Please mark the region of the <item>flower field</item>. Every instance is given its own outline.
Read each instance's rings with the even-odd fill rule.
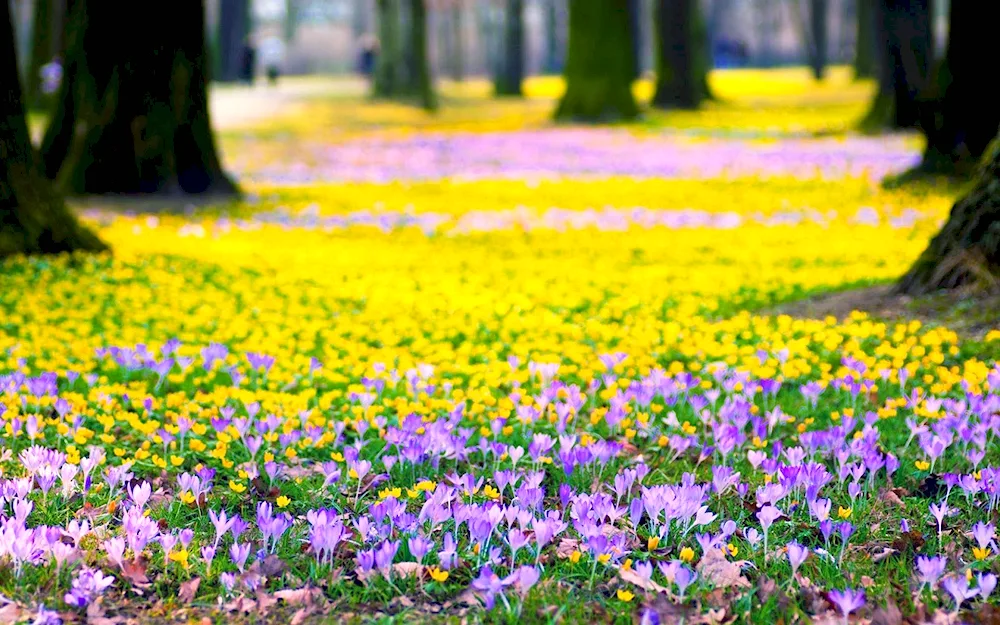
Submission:
[[[655,122],[640,128],[551,128],[531,121],[546,93],[502,110],[521,127],[467,128],[394,118],[378,131],[360,124],[305,133],[302,117],[223,134],[229,165],[252,192],[242,204],[140,213],[90,203],[82,212],[115,253],[7,260],[0,271],[0,519],[0,621],[57,622],[269,618],[297,623],[348,620],[702,623],[803,621],[900,623],[898,612],[941,624],[996,601],[1000,407],[1000,330],[975,341],[943,326],[868,317],[806,319],[771,313],[775,305],[828,291],[889,282],[910,266],[955,199],[947,190],[878,187],[878,178],[911,167],[920,151],[911,137],[813,136],[792,129],[783,102],[810,124],[846,127],[866,94],[823,87],[817,94],[776,72],[768,101],[785,126],[766,137],[769,125],[719,135],[748,88],[735,72],[726,84],[734,99],[685,121],[677,131]],[[493,104],[474,94],[465,96],[466,115],[487,117]],[[407,115],[374,105],[364,115]]]

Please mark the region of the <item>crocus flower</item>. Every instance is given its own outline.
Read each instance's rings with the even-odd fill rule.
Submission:
[[[829,599],[836,605],[843,615],[846,624],[848,615],[857,610],[865,604],[865,594],[863,590],[855,590],[847,588],[842,591],[838,590],[831,590],[828,594]]]

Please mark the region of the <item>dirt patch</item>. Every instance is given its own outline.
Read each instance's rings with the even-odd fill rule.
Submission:
[[[907,321],[916,319],[927,325],[944,325],[966,340],[981,341],[989,331],[1000,328],[1000,292],[962,291],[948,291],[925,297],[915,298],[893,293],[891,284],[823,294],[810,298],[782,304],[764,312],[768,314],[784,314],[801,318],[821,318],[833,316],[840,320],[847,318],[853,311],[865,312],[875,318],[886,321]]]

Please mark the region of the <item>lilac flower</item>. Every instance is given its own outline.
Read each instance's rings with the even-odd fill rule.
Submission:
[[[105,576],[101,571],[89,568],[84,568],[77,574],[72,583],[71,590],[65,595],[64,600],[70,607],[82,608],[88,605],[98,597],[109,587],[114,584],[114,577]]]
[[[792,578],[794,578],[798,569],[807,558],[809,554],[809,549],[793,541],[793,542],[788,543],[786,547],[788,559],[792,569]]]
[[[955,602],[955,613],[959,611],[963,602],[978,595],[980,592],[978,588],[970,589],[968,581],[965,575],[959,574],[954,574],[946,577],[942,583],[945,589],[952,597]]]
[[[768,537],[769,529],[775,520],[784,515],[777,507],[771,505],[767,505],[760,509],[756,514],[756,516],[760,522],[764,533],[764,557],[767,558],[768,544]]]
[[[943,556],[935,556],[931,557],[923,556],[918,556],[916,562],[921,589],[926,585],[933,588],[945,570],[948,561]]]
[[[828,593],[828,597],[839,609],[844,617],[844,621],[846,624],[848,615],[861,607],[865,604],[865,594],[863,590],[855,590],[847,588],[842,591],[838,590],[832,590]]]

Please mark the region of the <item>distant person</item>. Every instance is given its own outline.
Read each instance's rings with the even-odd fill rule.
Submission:
[[[56,56],[53,60],[41,67],[39,71],[41,82],[41,91],[47,95],[55,93],[60,86],[63,74],[63,69],[61,57]]]
[[[360,50],[358,66],[359,73],[367,77],[371,76],[374,72],[378,50],[378,41],[372,34],[366,34],[360,38]]]
[[[260,48],[261,61],[264,65],[266,75],[270,85],[275,86],[281,73],[281,68],[283,64],[285,49],[285,45],[279,37],[272,35],[262,42]]]
[[[256,58],[256,52],[253,45],[252,39],[248,36],[244,42],[241,67],[241,80],[248,85],[252,85],[254,81]]]

